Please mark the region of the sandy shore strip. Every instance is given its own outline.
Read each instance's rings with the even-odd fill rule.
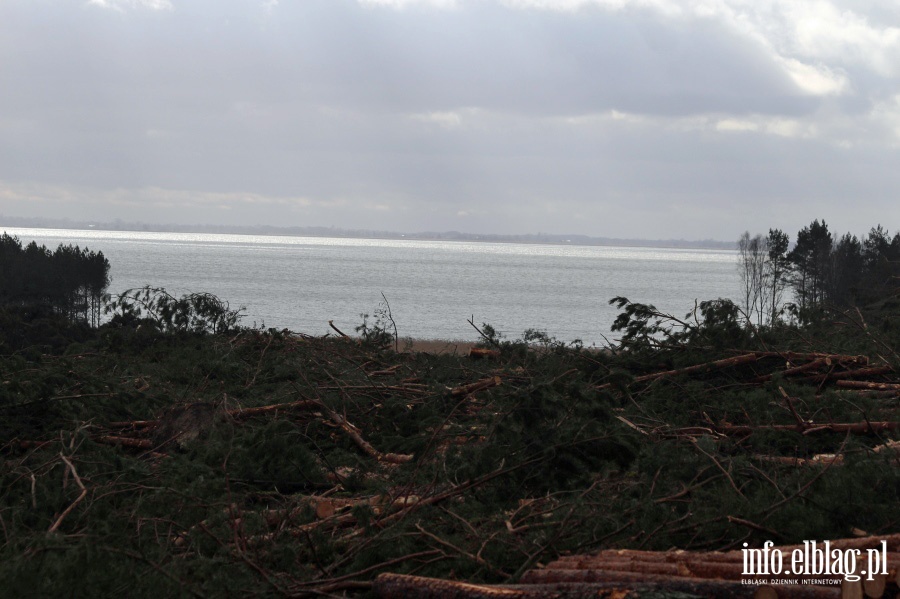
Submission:
[[[399,347],[401,351],[422,352],[436,354],[454,354],[465,355],[469,353],[470,349],[476,346],[476,341],[433,339],[421,339],[401,338],[399,342]]]

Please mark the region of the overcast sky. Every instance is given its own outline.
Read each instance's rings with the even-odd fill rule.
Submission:
[[[744,229],[759,233],[778,226],[792,234],[815,218],[824,218],[834,231],[863,233],[879,222],[895,232],[900,217],[900,2],[849,0],[1,0],[0,5],[0,214],[164,223],[259,224],[381,229],[405,232],[456,230],[477,233],[577,233],[597,236],[734,240]]]

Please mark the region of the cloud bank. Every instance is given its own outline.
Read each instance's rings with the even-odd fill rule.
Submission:
[[[877,222],[896,229],[900,118],[900,9],[876,2],[740,0],[313,0],[298,2],[231,0],[105,0],[44,2],[10,0],[0,5],[0,214],[230,224],[254,223],[399,230],[457,230],[504,233],[565,232],[624,237],[736,238],[742,230],[763,231],[774,225],[791,231],[823,217],[837,229],[861,232]]]

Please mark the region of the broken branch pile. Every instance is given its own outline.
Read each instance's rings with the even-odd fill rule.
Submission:
[[[844,538],[858,531],[873,538],[898,532],[896,506],[900,498],[896,370],[863,335],[834,346],[835,334],[783,340],[784,352],[772,338],[761,348],[750,339],[735,339],[729,348],[709,349],[708,336],[666,347],[635,344],[597,352],[553,342],[491,342],[490,350],[463,355],[406,353],[338,337],[310,337],[281,332],[242,331],[231,336],[165,334],[110,327],[61,351],[15,351],[0,355],[0,573],[12,595],[110,595],[127,588],[133,596],[250,594],[306,597],[374,592],[383,596],[496,597],[635,596],[677,592],[706,596],[757,596],[767,585],[736,585],[735,563],[719,558],[743,546]],[[806,596],[833,596],[840,588],[806,588]]]

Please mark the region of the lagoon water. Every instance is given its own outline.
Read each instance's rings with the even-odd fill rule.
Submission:
[[[165,288],[173,294],[206,291],[230,302],[232,307],[246,306],[245,324],[316,334],[329,333],[328,320],[349,334],[362,322],[361,313],[375,314],[385,294],[402,337],[474,340],[478,335],[466,321],[473,316],[476,324],[488,323],[509,338],[519,338],[526,329],[535,328],[566,342],[579,338],[587,345],[604,345],[617,312],[607,301],[618,294],[633,301],[654,304],[658,309],[682,317],[694,307],[695,300],[737,296],[739,285],[735,251],[680,249],[271,236],[9,228],[5,231],[26,243],[34,240],[54,250],[62,242],[103,252],[111,264],[112,294],[148,284]]]

